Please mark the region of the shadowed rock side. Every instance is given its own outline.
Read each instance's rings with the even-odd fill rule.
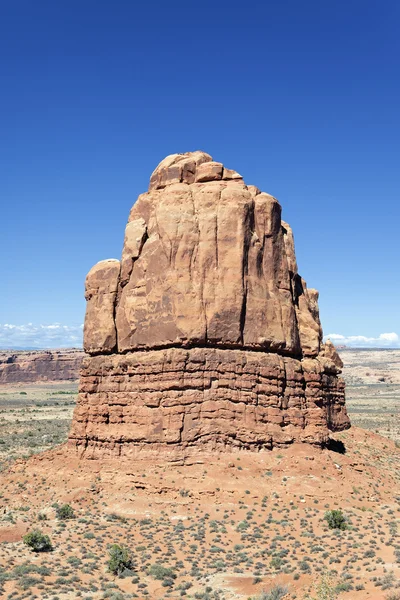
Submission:
[[[79,399],[70,435],[70,444],[86,451],[87,455],[99,456],[108,451],[122,455],[156,451],[182,452],[182,448],[233,446],[258,449],[299,440],[321,444],[328,440],[328,430],[342,430],[350,426],[345,407],[343,381],[338,377],[341,362],[332,344],[324,347],[318,309],[318,292],[308,288],[298,273],[291,228],[281,220],[281,207],[276,199],[252,186],[245,185],[241,176],[202,152],[169,155],[151,175],[149,191],[138,198],[131,211],[126,229],[121,262],[114,260],[103,261],[94,266],[86,278],[87,309],[84,333],[84,347],[88,354],[82,370]]]

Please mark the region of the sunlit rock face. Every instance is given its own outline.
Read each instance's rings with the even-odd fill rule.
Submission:
[[[345,405],[344,384],[340,376],[340,360],[331,344],[324,346],[318,308],[318,291],[308,288],[297,270],[292,229],[281,218],[281,206],[275,198],[244,182],[242,176],[200,151],[167,156],[151,175],[149,191],[139,196],[132,209],[126,228],[121,261],[107,259],[95,265],[86,278],[87,309],[84,332],[85,359],[82,368],[79,398],[68,443],[88,456],[137,456],[156,452],[176,456],[204,449],[262,449],[298,441],[324,445],[331,430],[336,431],[350,427]]]

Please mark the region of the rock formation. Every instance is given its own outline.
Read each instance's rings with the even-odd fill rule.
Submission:
[[[155,451],[174,455],[202,447],[215,448],[237,447],[257,450],[296,441],[324,444],[330,432],[350,427],[345,405],[344,384],[339,376],[340,360],[331,344],[324,347],[318,309],[318,291],[308,288],[297,270],[292,230],[281,218],[281,206],[275,198],[244,182],[241,176],[202,152],[168,155],[151,175],[149,191],[139,196],[132,209],[126,229],[121,261],[105,260],[94,266],[86,278],[87,308],[84,331],[84,348],[88,355],[83,362],[79,396],[68,443],[89,456],[137,456]]]
[[[79,372],[84,354],[81,350],[75,349],[68,349],[64,350],[16,351],[4,351],[0,353],[0,384],[26,383],[30,383],[50,381],[76,381],[79,377]]]

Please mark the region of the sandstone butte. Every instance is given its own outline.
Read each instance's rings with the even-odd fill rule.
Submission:
[[[318,291],[309,288],[298,273],[292,230],[281,218],[281,206],[275,198],[244,182],[242,177],[202,151],[170,155],[161,162],[151,176],[149,191],[139,196],[130,213],[126,229],[121,261],[112,259],[98,262],[85,278],[87,307],[84,330],[85,357],[81,372],[79,395],[68,443],[79,455],[91,458],[121,457],[136,458],[158,455],[171,460],[200,451],[246,449],[256,451],[294,442],[325,445],[331,432],[351,427],[345,406],[344,383],[339,376],[342,364],[332,343],[323,344],[318,305]]]

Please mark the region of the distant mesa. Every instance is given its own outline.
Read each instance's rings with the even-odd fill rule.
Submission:
[[[68,381],[77,381],[79,377],[79,372],[84,354],[82,350],[76,349],[61,349],[56,350],[17,351],[15,350],[5,351],[0,351],[0,384],[29,383],[45,382]]]
[[[87,354],[82,367],[79,397],[69,438],[69,446],[87,457],[135,457],[158,453],[174,458],[203,449],[267,449],[296,441],[322,445],[329,439],[329,432],[350,428],[345,405],[344,382],[339,376],[342,364],[331,341],[323,344],[316,289],[308,289],[297,269],[292,229],[281,218],[281,206],[275,198],[244,182],[242,176],[201,151],[167,156],[151,174],[149,191],[139,196],[129,215],[121,260],[107,260],[97,263],[85,278],[87,307],[84,331],[84,348]]]

